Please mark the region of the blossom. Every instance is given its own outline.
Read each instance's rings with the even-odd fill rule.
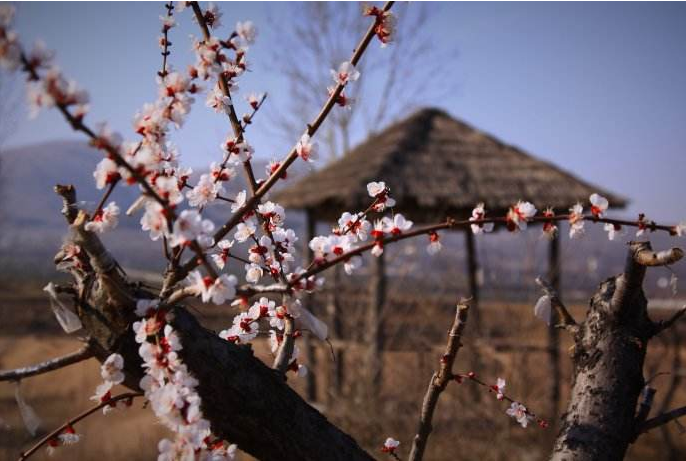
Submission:
[[[245,265],[246,277],[246,281],[250,283],[257,283],[263,275],[263,269],[258,264],[253,263]]]
[[[198,183],[194,188],[186,193],[189,205],[197,207],[203,207],[215,200],[220,193],[224,191],[224,189],[220,182],[216,182],[212,180],[209,174],[202,174]]]
[[[395,453],[395,451],[400,444],[401,443],[397,440],[393,439],[392,437],[388,437],[385,441],[382,448],[382,452],[387,453]]]
[[[209,290],[212,302],[217,305],[224,303],[226,300],[234,298],[236,294],[236,288],[237,280],[234,275],[230,275],[222,274],[214,280],[214,282]]]
[[[236,276],[223,274],[215,279],[209,276],[202,276],[198,270],[191,272],[187,278],[187,285],[193,293],[200,296],[203,303],[210,301],[218,305],[223,303],[228,299],[235,297],[236,291],[235,287],[237,282]]]
[[[581,204],[577,203],[570,210],[569,220],[570,224],[570,230],[569,234],[570,238],[577,238],[581,237],[584,233],[584,225],[583,208]]]
[[[270,201],[265,203],[258,206],[258,211],[274,228],[284,222],[285,216],[285,212],[284,208],[280,205]]]
[[[368,193],[371,197],[375,198],[374,206],[373,207],[374,211],[380,212],[387,208],[392,208],[395,204],[395,200],[389,197],[389,189],[386,187],[385,182],[371,182],[367,184],[367,189]]]
[[[483,223],[479,222],[471,225],[472,232],[476,235],[485,232],[492,232],[495,223]],[[472,211],[472,215],[469,221],[480,221],[484,219],[486,214],[485,207],[484,203],[479,203]]]
[[[337,70],[331,70],[331,72],[333,79],[337,84],[344,85],[351,81],[356,81],[359,77],[360,74],[350,62],[346,61],[340,64]]]
[[[509,231],[524,230],[527,228],[527,223],[528,219],[534,216],[537,211],[533,204],[525,201],[518,201],[516,205],[510,208],[506,217],[507,222],[506,224]]]
[[[203,219],[198,210],[183,210],[174,223],[172,232],[170,236],[170,245],[173,247],[187,245],[196,240],[201,246],[206,247],[210,245],[212,241],[212,237],[208,235],[214,230],[214,225],[211,220]]]
[[[162,25],[163,31],[167,31],[174,27],[176,24],[175,18],[173,16],[169,15],[160,15],[159,18],[162,23]]]
[[[143,231],[149,231],[150,237],[154,242],[164,235],[168,234],[166,213],[163,206],[155,201],[148,201],[146,204],[145,212],[140,221]]]
[[[604,230],[609,233],[608,234],[608,239],[612,241],[613,240],[619,235],[622,235],[622,228],[619,224],[607,223],[604,226]]]
[[[254,234],[256,230],[255,224],[251,221],[247,221],[238,224],[235,232],[234,237],[240,243],[244,242]]]
[[[207,9],[203,15],[205,21],[209,27],[215,29],[221,25],[220,19],[222,15],[217,6],[214,2],[210,2],[207,7]]]
[[[393,36],[395,32],[395,22],[396,24],[395,16],[389,11],[384,11],[375,6],[365,8],[364,15],[369,16],[374,16],[375,20],[374,33],[381,42],[383,47],[384,47],[393,40]]]
[[[237,22],[235,30],[237,35],[244,40],[246,44],[253,44],[256,38],[257,34],[257,30],[252,21],[245,21],[243,22]]]
[[[216,113],[221,113],[226,111],[231,104],[231,99],[223,94],[222,90],[216,85],[212,90],[207,93],[206,106],[214,109]],[[235,91],[239,88],[234,85],[229,87],[229,91]]]
[[[217,162],[212,162],[210,166],[210,174],[214,181],[228,181],[235,177],[237,172],[232,168],[227,168],[226,166],[215,163]]]
[[[233,239],[230,241],[225,239],[220,241],[217,243],[218,251],[217,253],[211,255],[213,260],[219,269],[223,269],[230,255],[230,250],[234,243]]]
[[[246,190],[241,190],[243,191],[238,192],[236,196],[235,197],[234,202],[231,206],[231,212],[235,213],[238,211],[245,205],[247,197],[247,193]]]
[[[674,232],[676,235],[680,237],[686,235],[686,221],[683,221],[674,227]]]
[[[301,157],[305,161],[312,161],[317,159],[318,155],[317,156],[318,144],[315,142],[311,142],[310,136],[306,133],[301,136],[301,137],[296,146],[296,151],[297,155]]]
[[[371,182],[367,184],[367,189],[369,196],[374,198],[386,192],[387,188],[386,187],[385,182],[381,181],[382,182]]]
[[[525,429],[529,423],[533,419],[528,412],[525,406],[517,402],[512,402],[510,406],[506,411],[506,414],[512,417]]]
[[[82,435],[76,433],[75,429],[70,425],[68,425],[61,434],[58,435],[58,439],[62,445],[72,445],[78,443]]]
[[[354,215],[348,212],[344,212],[338,220],[338,231],[342,234],[349,233],[359,240],[365,241],[371,228],[371,224],[368,220],[364,219],[364,216],[361,212]]]
[[[429,232],[429,244],[426,250],[429,255],[434,255],[438,253],[442,249],[442,245],[439,238],[439,234],[433,231]]]
[[[102,189],[108,185],[113,183],[119,179],[120,177],[117,164],[112,160],[108,158],[103,158],[97,165],[93,175],[95,179],[97,188]]]
[[[556,224],[552,220],[555,216],[553,209],[549,207],[543,213],[544,218],[550,218],[550,220],[543,222],[543,235],[549,239],[553,239],[557,234],[558,228]]]
[[[124,361],[123,357],[120,354],[116,353],[110,355],[101,366],[101,375],[104,380],[112,383],[113,384],[119,384],[123,382],[125,378],[124,374],[121,370],[123,369]]]
[[[384,217],[382,221],[383,225],[383,230],[385,233],[389,233],[395,236],[399,235],[408,230],[412,227],[413,223],[414,222],[407,220],[402,214],[398,213],[394,215],[392,221],[390,218]]]
[[[594,193],[590,196],[589,200],[591,204],[591,213],[596,217],[602,217],[604,213],[607,209],[609,205],[608,200],[604,197],[596,193]]]
[[[362,266],[362,258],[356,255],[349,258],[344,261],[344,270],[347,275],[351,275],[354,271]]]
[[[84,227],[86,231],[101,233],[116,227],[118,223],[118,215],[120,214],[120,210],[115,202],[110,202],[107,206],[98,211],[88,223],[86,223]]]
[[[494,392],[496,392],[496,398],[501,401],[504,397],[504,389],[506,386],[506,381],[502,378],[498,378],[496,384],[491,387]]]

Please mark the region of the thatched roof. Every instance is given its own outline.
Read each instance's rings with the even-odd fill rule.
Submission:
[[[337,217],[341,212],[365,209],[371,203],[365,185],[371,181],[383,181],[391,188],[391,194],[397,201],[396,210],[417,221],[435,221],[448,216],[459,217],[468,215],[477,202],[484,202],[491,212],[502,212],[519,199],[531,201],[540,207],[550,206],[563,211],[578,201],[587,202],[589,195],[596,192],[608,198],[612,207],[623,207],[627,203],[624,199],[587,183],[549,163],[538,159],[485,133],[478,130],[438,109],[423,109],[368,139],[338,160],[290,185],[277,193],[275,200],[287,208],[311,209],[318,219],[327,220]]]

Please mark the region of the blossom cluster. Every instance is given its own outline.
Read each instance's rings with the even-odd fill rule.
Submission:
[[[198,382],[191,374],[179,355],[183,347],[179,336],[172,326],[173,314],[160,305],[159,300],[140,299],[137,303],[136,312],[142,319],[133,324],[136,341],[140,344],[139,351],[146,373],[140,384],[153,410],[160,421],[175,433],[174,440],[164,439],[159,442],[159,461],[171,461],[179,459],[194,459],[229,460],[234,458],[235,446],[226,444],[212,435],[209,421],[204,418],[201,408],[201,400],[196,389]]]

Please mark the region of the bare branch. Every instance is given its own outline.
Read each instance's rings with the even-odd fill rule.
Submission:
[[[641,395],[641,399],[639,403],[639,409],[635,421],[635,425],[637,428],[641,428],[645,422],[649,414],[652,407],[656,391],[655,389],[647,385],[643,389]],[[640,431],[636,431],[633,441],[640,435]]]
[[[62,425],[48,434],[28,450],[20,455],[19,461],[24,461],[34,454],[37,450],[62,433],[66,429],[84,419],[99,410],[109,405],[116,404],[116,402],[124,400],[132,400],[136,397],[142,396],[143,394],[139,392],[129,392],[112,397],[107,401],[99,404],[91,408],[72,418]]]
[[[685,305],[668,319],[659,321],[655,323],[655,330],[653,335],[656,335],[669,328],[675,324],[686,312],[686,305]]]
[[[681,407],[662,414],[653,418],[649,419],[641,426],[640,433],[644,433],[649,431],[657,427],[661,426],[679,418],[686,415],[686,406]]]
[[[409,460],[414,461],[422,460],[427,441],[432,429],[432,418],[440,396],[453,377],[452,369],[458,350],[462,345],[460,341],[467,320],[468,306],[468,300],[461,300],[457,306],[454,320],[448,336],[448,340],[444,354],[441,358],[440,369],[433,374],[423,401],[417,433],[414,438]]]
[[[86,345],[79,350],[69,354],[36,364],[11,370],[0,371],[0,381],[17,381],[26,378],[46,373],[69,366],[70,365],[84,361],[90,358],[94,355],[90,345]]]

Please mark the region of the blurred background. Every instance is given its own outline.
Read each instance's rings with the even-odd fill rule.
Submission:
[[[373,42],[359,67],[361,78],[349,89],[355,101],[352,111],[336,110],[317,135],[321,157],[312,170],[298,162],[281,187],[287,188],[339,160],[369,137],[380,136],[425,107],[436,108],[474,128],[494,143],[513,147],[629,201],[610,215],[634,220],[640,211],[657,221],[673,225],[686,218],[685,186],[686,110],[686,5],[675,3],[397,3],[398,30],[395,42],[385,49]],[[536,228],[521,234],[497,233],[476,238],[472,256],[478,263],[471,280],[464,234],[442,234],[443,251],[434,257],[426,255],[424,238],[386,248],[386,291],[379,305],[371,259],[352,278],[329,270],[327,288],[313,297],[309,306],[335,329],[331,344],[310,343],[311,379],[290,378],[293,386],[376,455],[386,435],[401,440],[401,454],[409,450],[426,384],[438,362],[457,299],[478,288],[479,331],[471,328],[455,367],[460,371],[477,370],[486,382],[508,378],[508,393],[551,421],[550,429],[522,429],[505,416],[505,404],[467,383],[449,388],[439,403],[427,459],[544,459],[549,453],[559,412],[565,407],[570,375],[569,337],[552,344],[547,326],[533,317],[533,306],[540,295],[533,278],[548,274],[550,245]],[[66,231],[52,187],[57,182],[75,184],[82,206],[93,208],[99,196],[91,175],[101,156],[70,130],[55,110],[28,121],[22,76],[0,73],[0,316],[0,369],[29,364],[76,349],[77,341],[62,334],[41,287],[58,278],[51,261]],[[255,170],[261,177],[268,161],[283,157],[326,98],[329,70],[348,58],[366,24],[360,3],[233,3],[221,4],[223,33],[230,34],[236,21],[251,19],[260,31],[249,53],[250,71],[240,80],[241,94],[268,92],[266,101],[246,135],[256,150]],[[146,102],[154,100],[160,59],[157,42],[163,3],[17,3],[16,29],[25,45],[39,38],[57,52],[56,63],[91,94],[91,122],[106,120],[127,139],[136,139],[131,127],[133,114]],[[562,294],[578,321],[598,283],[621,270],[631,232],[610,243],[600,226],[588,226],[586,238],[571,241],[561,225],[559,282]],[[163,431],[148,410],[132,410],[132,415],[95,416],[77,429],[85,434],[82,444],[56,452],[56,459],[151,459]],[[22,382],[22,393],[41,418],[44,433],[85,408],[99,380],[96,363],[90,362]],[[183,130],[171,134],[179,148],[182,162],[199,174],[222,155],[218,146],[230,130],[226,118],[205,107],[200,95]],[[658,409],[685,404],[682,327],[657,338],[648,354],[646,377],[658,374]],[[103,239],[133,279],[156,282],[165,260],[132,216]],[[661,318],[686,302],[680,283],[686,276],[683,264],[650,272],[645,284],[653,318]],[[23,428],[10,383],[0,383],[0,459],[11,459],[34,438]],[[630,459],[683,459],[686,447],[678,422],[639,439],[628,455]],[[188,10],[177,15],[178,27],[171,30],[171,64],[180,71],[193,61],[189,35],[200,35]],[[195,306],[206,327],[224,329],[235,314],[230,310]],[[560,351],[561,396],[552,400],[551,346]],[[288,210],[287,222],[305,241],[306,217],[301,210]],[[374,381],[367,363],[370,342],[378,341],[382,350]],[[121,188],[112,197],[125,208],[135,199],[137,190]],[[660,249],[679,243],[666,235],[650,234],[653,246]],[[378,313],[374,339],[368,331],[370,304]],[[226,216],[227,209],[213,206],[207,211],[216,223]],[[330,231],[329,218],[317,216],[319,235]],[[249,110],[243,98],[235,100],[239,115]],[[257,349],[266,359],[268,352],[259,340]]]

